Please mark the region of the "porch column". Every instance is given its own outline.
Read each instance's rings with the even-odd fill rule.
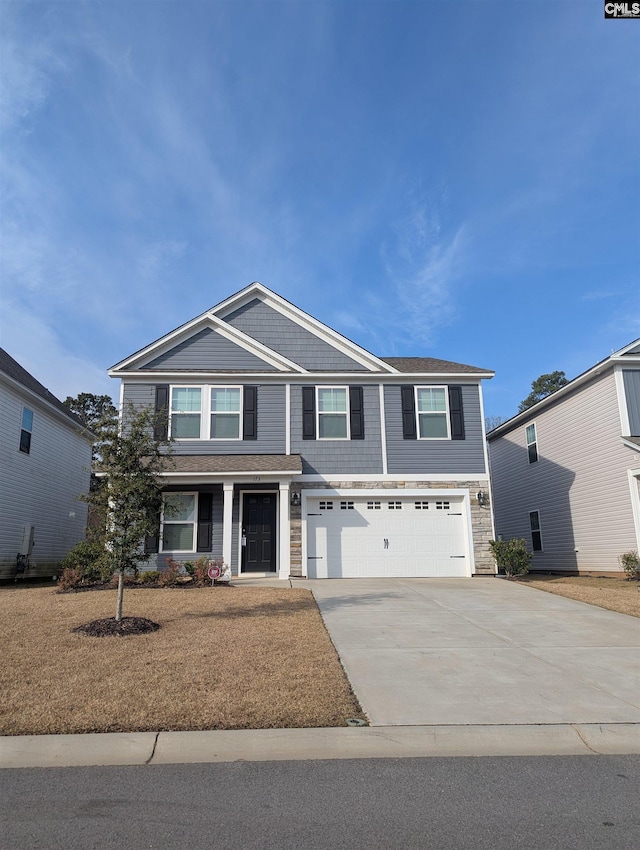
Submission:
[[[224,563],[231,571],[232,559],[232,514],[234,483],[223,483],[223,530],[222,551]]]
[[[289,482],[279,482],[279,555],[278,578],[285,579],[289,578],[290,572],[290,531],[289,514],[290,486]]]

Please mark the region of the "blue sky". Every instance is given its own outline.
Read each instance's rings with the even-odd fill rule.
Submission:
[[[257,279],[377,355],[439,357],[496,370],[484,389],[486,415],[511,417],[539,374],[560,369],[573,377],[640,335],[640,22],[604,19],[599,0],[431,2],[305,2],[3,2],[1,6],[1,224],[2,346],[58,396],[118,391],[106,368]]]

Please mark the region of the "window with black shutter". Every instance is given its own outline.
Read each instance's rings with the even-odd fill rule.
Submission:
[[[303,429],[303,440],[315,440],[316,436],[315,396],[315,387],[302,387],[302,407]]]
[[[349,392],[350,418],[350,435],[352,440],[364,440],[365,436],[364,425],[363,392],[363,387],[351,386]]]
[[[415,409],[415,394],[413,386],[401,386],[401,393],[402,416],[403,434],[403,438],[415,440],[417,437]]]
[[[167,439],[168,433],[169,399],[169,385],[157,385],[155,389],[155,411],[154,434],[154,439],[159,441]]]
[[[257,386],[245,386],[243,394],[243,440],[257,440]]]

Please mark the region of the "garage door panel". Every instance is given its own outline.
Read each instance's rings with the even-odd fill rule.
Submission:
[[[464,576],[469,575],[465,546],[465,526],[461,499],[390,497],[380,499],[354,498],[315,501],[310,499],[307,522],[308,576],[313,577],[379,577]],[[328,501],[333,501],[333,509],[327,509]]]

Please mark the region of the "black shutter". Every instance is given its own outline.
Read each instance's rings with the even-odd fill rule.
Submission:
[[[316,436],[315,409],[315,387],[302,387],[302,406],[303,428],[303,440],[315,440]]]
[[[196,548],[198,552],[212,552],[212,493],[200,492],[198,495],[198,514],[197,537],[197,544]]]
[[[159,441],[167,439],[168,433],[169,395],[169,385],[157,385],[155,389],[155,411],[156,415],[154,429],[154,439]]]
[[[350,409],[350,428],[352,440],[364,440],[364,421],[363,398],[363,388],[352,386],[349,391]]]
[[[154,534],[146,535],[144,546],[144,550],[146,554],[154,554],[159,552],[160,522],[160,507],[156,511],[156,529]]]
[[[462,388],[459,386],[449,386],[448,390],[449,394],[449,403],[451,430],[451,436],[452,440],[465,440],[464,419],[462,397]]]
[[[401,386],[401,393],[402,411],[403,439],[417,439],[415,409],[415,395],[413,386]]]
[[[257,387],[253,386],[245,386],[243,394],[243,440],[257,440]]]

